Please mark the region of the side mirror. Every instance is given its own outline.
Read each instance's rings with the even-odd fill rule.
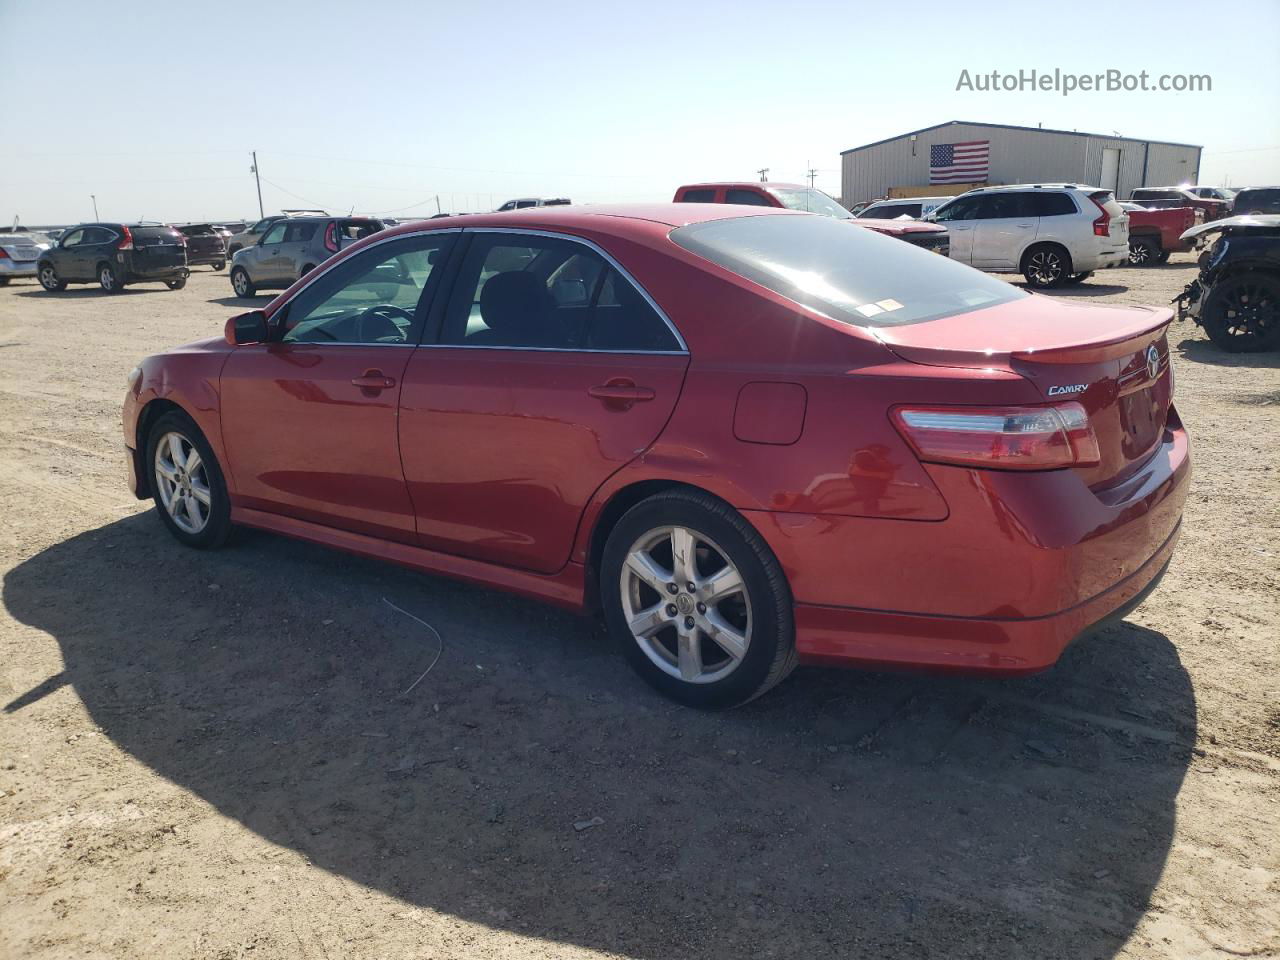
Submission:
[[[262,343],[268,342],[269,331],[266,313],[260,309],[229,318],[224,329],[224,337],[227,343],[233,346]]]

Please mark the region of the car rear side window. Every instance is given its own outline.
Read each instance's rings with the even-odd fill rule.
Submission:
[[[697,223],[675,229],[669,237],[680,246],[762,286],[837,321],[864,327],[894,326],[927,321],[1024,298],[1030,295],[1008,284],[909,243],[830,218],[783,215],[757,215]]]
[[[918,218],[921,213],[921,204],[893,204],[883,206],[867,208],[858,216],[870,218],[893,219],[903,216]]]
[[[585,244],[562,238],[508,234],[476,234],[463,260],[445,316],[441,340],[442,344],[475,347],[626,352],[678,352],[682,347],[666,322],[641,292],[606,259]]]
[[[314,222],[289,222],[284,233],[284,243],[309,242],[315,234],[319,225]]]
[[[696,203],[710,203],[715,201],[715,189],[693,189],[691,190],[685,190],[679,202]]]
[[[726,189],[725,202],[729,204],[734,204],[764,206],[772,206],[768,199],[753,190],[737,189]]]
[[[1045,217],[1070,215],[1078,213],[1075,203],[1067,193],[1049,192],[1028,195],[1033,216]]]

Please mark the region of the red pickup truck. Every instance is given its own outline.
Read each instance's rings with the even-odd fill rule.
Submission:
[[[1167,262],[1171,253],[1189,250],[1192,246],[1181,239],[1181,234],[1203,220],[1203,212],[1189,207],[1180,207],[1152,209],[1135,202],[1125,202],[1120,205],[1129,213],[1129,261],[1131,265],[1142,266]]]
[[[896,219],[854,218],[852,214],[827,194],[808,186],[773,182],[713,182],[686,185],[678,188],[673,199],[677,203],[723,203],[779,207],[815,213],[849,221],[853,225],[895,237],[945,256],[949,256],[949,233],[942,225],[904,218]]]

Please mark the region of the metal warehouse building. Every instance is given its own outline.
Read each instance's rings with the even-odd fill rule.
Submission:
[[[893,196],[950,195],[980,184],[1071,182],[1113,189],[1118,198],[1127,198],[1135,187],[1197,183],[1202,146],[1038,128],[952,120],[842,152],[842,200],[846,206],[862,201]]]

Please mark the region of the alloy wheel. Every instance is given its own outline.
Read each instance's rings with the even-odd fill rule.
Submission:
[[[1151,258],[1151,251],[1148,245],[1144,243],[1130,243],[1129,250],[1129,262],[1134,265],[1142,265],[1148,262]]]
[[[56,288],[58,280],[55,270],[50,266],[47,265],[40,268],[39,275],[39,279],[42,286],[49,290]]]
[[[1033,254],[1028,265],[1028,272],[1034,282],[1038,285],[1050,285],[1058,280],[1063,274],[1063,265],[1061,257],[1053,251],[1043,250]]]
[[[233,276],[233,287],[238,297],[243,297],[247,296],[247,279],[243,270],[237,270]]]
[[[115,276],[110,267],[104,266],[100,273],[100,284],[103,289],[107,291],[112,291],[115,286]]]
[[[694,684],[712,683],[728,676],[740,665],[752,640],[751,603],[741,571],[729,559],[727,553],[706,536],[684,526],[663,526],[647,532],[630,547],[621,574],[621,597],[623,612],[633,638],[649,660],[670,676]]]
[[[1269,290],[1255,283],[1240,282],[1225,294],[1222,305],[1223,324],[1228,334],[1234,337],[1252,337],[1263,340],[1280,327],[1280,304]]]
[[[205,465],[198,451],[187,437],[177,432],[170,432],[162,436],[155,449],[154,469],[157,488],[163,506],[171,519],[178,528],[188,534],[198,534],[208,525],[212,504],[211,487]]]

